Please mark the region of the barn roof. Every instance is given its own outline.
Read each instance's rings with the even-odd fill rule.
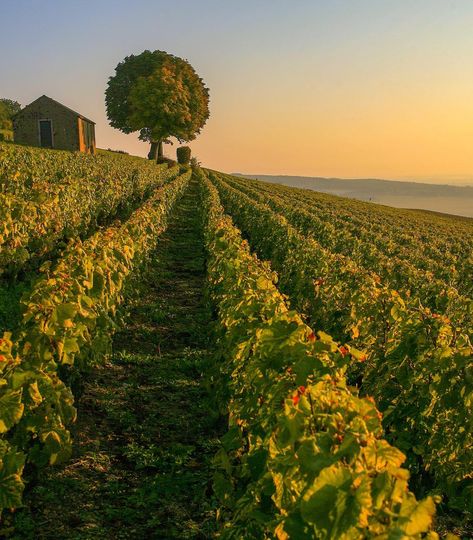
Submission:
[[[16,117],[22,114],[25,110],[38,101],[45,98],[51,101],[72,113],[76,116],[90,123],[95,124],[95,122],[68,107],[61,103],[45,95],[43,95],[38,98],[26,106],[13,116]]]

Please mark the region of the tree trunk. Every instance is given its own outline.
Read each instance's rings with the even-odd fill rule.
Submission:
[[[148,159],[156,161],[158,156],[158,149],[159,143],[157,142],[151,142],[151,145],[150,150],[148,154]]]
[[[162,139],[160,139],[157,144],[157,160],[158,162],[161,160],[159,159],[163,157],[163,143]]]

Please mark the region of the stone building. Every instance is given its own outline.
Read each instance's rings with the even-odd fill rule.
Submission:
[[[95,123],[87,118],[47,96],[43,95],[25,107],[13,117],[13,123],[14,141],[21,144],[50,148],[95,153]]]

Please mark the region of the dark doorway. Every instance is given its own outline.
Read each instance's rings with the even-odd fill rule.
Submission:
[[[40,143],[41,147],[49,148],[53,147],[52,124],[51,120],[39,120],[40,134]]]

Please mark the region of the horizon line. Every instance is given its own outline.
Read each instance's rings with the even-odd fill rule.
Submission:
[[[383,177],[365,177],[319,176],[313,176],[301,174],[295,174],[261,173],[244,173],[235,171],[228,173],[233,175],[250,176],[296,178],[300,178],[316,180],[337,180],[360,181],[381,181],[394,182],[409,183],[426,184],[434,186],[468,187],[473,187],[473,176],[465,178],[459,175],[444,176],[436,177],[399,177],[395,178]],[[453,178],[459,178],[455,183],[448,183],[448,180],[453,181]],[[436,183],[433,181],[435,178],[439,181]],[[441,181],[446,183],[437,183]]]

